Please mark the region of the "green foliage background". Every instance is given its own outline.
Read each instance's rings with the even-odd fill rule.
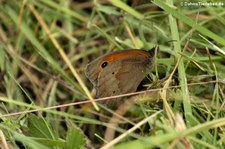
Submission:
[[[167,89],[168,94],[166,103],[155,97],[146,97],[147,102],[137,104],[127,111],[121,124],[116,128],[117,136],[127,133],[127,130],[146,118],[161,110],[163,111],[144,124],[138,129],[117,142],[114,148],[151,148],[155,147],[164,148],[224,148],[225,144],[224,126],[225,122],[224,113],[225,88],[224,84],[225,78],[225,1],[215,1],[200,3],[196,1],[160,0],[95,0],[91,1],[73,0],[0,0],[0,103],[1,121],[0,125],[1,133],[1,147],[10,146],[14,148],[65,148],[69,149],[80,148],[99,148],[105,144],[103,137],[108,123],[91,116],[102,114],[109,120],[109,115],[97,112],[93,109],[84,110],[84,104],[54,109],[45,109],[43,108],[63,104],[88,100],[87,96],[73,75],[59,52],[59,47],[50,39],[50,34],[64,51],[85,84],[91,90],[92,86],[85,76],[85,67],[88,62],[107,52],[126,49],[140,49],[149,50],[158,45],[156,64],[153,71],[149,72],[148,83],[153,88],[161,88],[166,84],[165,80],[170,80],[169,86],[179,86]],[[5,116],[8,114],[23,111],[14,116]],[[45,23],[51,32],[46,30],[41,21]],[[34,114],[28,113],[29,110],[37,110]],[[175,67],[177,69],[169,79]]]

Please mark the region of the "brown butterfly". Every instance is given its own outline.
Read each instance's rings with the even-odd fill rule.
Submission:
[[[149,51],[141,50],[127,50],[112,52],[108,54],[102,56],[96,59],[87,65],[86,70],[86,74],[87,78],[91,81],[94,86],[96,90],[96,98],[107,97],[126,93],[135,92],[137,88],[141,81],[145,78],[146,74],[150,71],[153,66],[154,62],[154,51],[153,49]],[[112,107],[116,106],[122,102],[115,101],[114,99],[112,103],[111,100],[106,100],[102,103],[106,103],[108,106]]]

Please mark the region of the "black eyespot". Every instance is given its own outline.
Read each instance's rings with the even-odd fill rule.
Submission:
[[[114,95],[116,91],[113,91],[113,93]]]
[[[105,68],[108,64],[108,62],[103,62],[101,66],[103,68]]]
[[[111,73],[114,75],[114,72]]]

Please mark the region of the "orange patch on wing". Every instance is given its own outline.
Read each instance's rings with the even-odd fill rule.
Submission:
[[[102,60],[105,61],[109,62],[113,61],[123,58],[135,56],[139,56],[148,57],[149,55],[150,54],[146,51],[142,50],[123,50],[125,51],[121,51],[110,54],[108,56],[104,56],[106,57]]]

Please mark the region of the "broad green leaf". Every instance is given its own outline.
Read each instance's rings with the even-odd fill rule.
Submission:
[[[33,114],[31,114],[28,119],[28,124],[29,132],[31,133],[32,137],[45,138],[51,139],[55,139],[55,137],[52,132],[53,132],[52,130],[43,117],[38,117]]]
[[[68,131],[67,136],[66,145],[66,149],[80,149],[84,148],[84,144],[85,146],[86,139],[83,133],[80,129],[76,128],[72,128],[72,129]]]

